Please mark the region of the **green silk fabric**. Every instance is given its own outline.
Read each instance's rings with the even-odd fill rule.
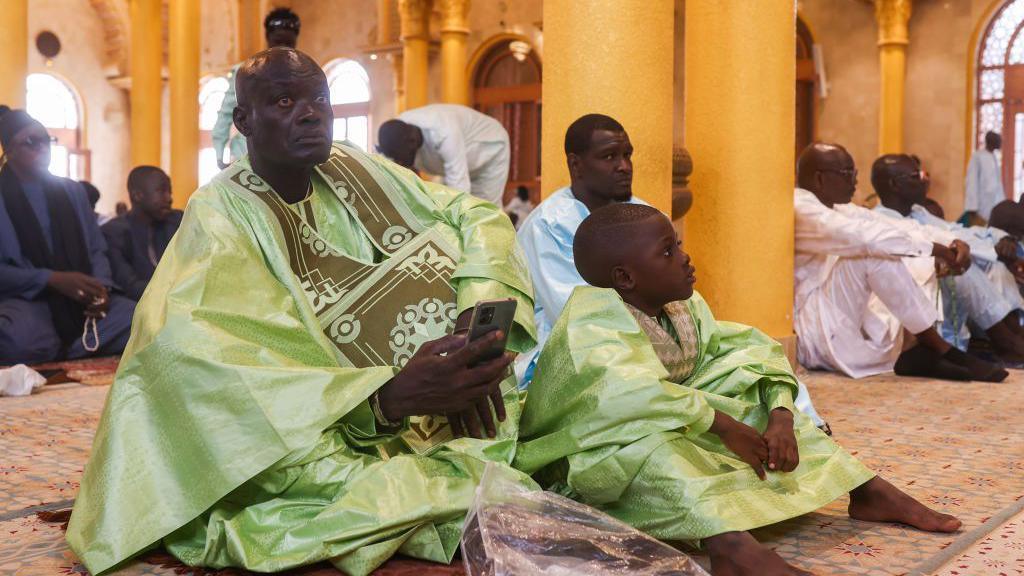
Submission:
[[[508,418],[494,440],[455,439],[418,453],[399,440],[410,429],[379,430],[367,399],[398,372],[397,365],[352,366],[329,338],[291,264],[281,224],[265,202],[230,181],[231,167],[191,196],[180,230],[169,245],[135,313],[131,337],[106,403],[66,536],[70,546],[93,574],[101,573],[160,543],[187,564],[275,572],[327,559],[349,574],[367,574],[396,552],[434,561],[449,562],[458,544],[462,522],[487,461],[511,463],[516,445],[519,396],[512,378],[503,383]],[[383,159],[337,144],[334,151],[356,156],[398,208],[415,237],[428,232],[452,247],[458,261],[450,280],[459,313],[483,299],[516,297],[519,304],[508,348],[521,353],[534,345],[532,289],[510,222],[493,204],[427,182]],[[373,217],[349,201],[319,171],[314,178],[313,210],[322,237],[334,252],[365,261],[387,260],[387,254],[374,249]],[[248,170],[246,159],[235,166]]]
[[[872,478],[874,474],[813,426],[812,422],[792,407],[797,384],[780,344],[754,328],[716,320],[699,293],[675,309],[691,315],[698,339],[698,356],[694,370],[682,381],[674,383],[636,319],[615,291],[583,286],[574,291],[541,354],[520,421],[520,446],[513,465],[537,479],[544,488],[555,490],[596,507],[662,540],[695,541],[729,531],[741,531],[771,524],[815,510]],[[795,472],[768,472],[764,482],[708,431],[717,409],[763,432],[771,409],[784,406],[793,412],[801,460]]]

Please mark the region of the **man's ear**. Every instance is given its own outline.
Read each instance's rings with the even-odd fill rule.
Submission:
[[[581,158],[577,154],[573,153],[569,153],[567,156],[567,161],[568,169],[570,176],[571,180],[578,180],[578,175],[579,167],[581,162]]]
[[[615,266],[611,272],[612,288],[618,291],[632,291],[636,285],[636,281],[632,274],[628,269],[621,266]]]
[[[247,138],[251,135],[251,131],[248,120],[247,110],[241,106],[236,106],[232,113],[232,117],[234,125],[238,132]]]

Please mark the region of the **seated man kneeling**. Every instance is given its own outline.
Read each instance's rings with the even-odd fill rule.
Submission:
[[[753,538],[748,531],[808,513],[849,492],[849,515],[860,520],[904,523],[926,531],[953,532],[961,526],[959,519],[933,511],[867,469],[792,408],[797,382],[780,345],[753,327],[716,321],[703,299],[693,291],[694,271],[669,220],[652,207],[616,203],[595,211],[579,228],[573,244],[576,266],[592,287],[576,288],[542,352],[520,424],[520,445],[513,465],[538,479],[541,485],[581,500],[663,540],[702,540],[711,556],[713,574],[801,574]]]

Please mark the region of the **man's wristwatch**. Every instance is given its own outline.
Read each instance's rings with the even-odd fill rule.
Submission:
[[[381,410],[379,398],[379,389],[371,395],[369,399],[371,409],[377,424],[382,427],[387,428],[399,428],[403,426],[404,422],[400,420],[396,422],[387,419]]]

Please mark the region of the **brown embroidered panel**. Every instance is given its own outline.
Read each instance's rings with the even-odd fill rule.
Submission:
[[[402,205],[394,199],[396,192],[392,178],[384,174],[374,165],[346,152],[345,146],[335,142],[330,159],[316,169],[364,228],[378,249],[387,254],[393,253],[423,230],[423,226],[410,215],[402,215]]]
[[[290,265],[315,313],[325,335],[335,345],[340,363],[358,368],[376,366],[404,366],[422,344],[449,334],[457,315],[456,293],[451,281],[459,259],[458,252],[438,232],[409,224],[402,216],[397,202],[356,159],[344,154],[336,147],[330,160],[317,171],[328,178],[339,198],[360,220],[369,234],[377,234],[378,247],[389,257],[376,264],[355,260],[329,244],[304,218],[289,208],[265,182],[249,170],[237,166],[229,181],[252,193],[270,209],[281,228]],[[399,440],[417,453],[429,452],[454,437],[444,417],[432,416],[411,419],[410,428]]]

